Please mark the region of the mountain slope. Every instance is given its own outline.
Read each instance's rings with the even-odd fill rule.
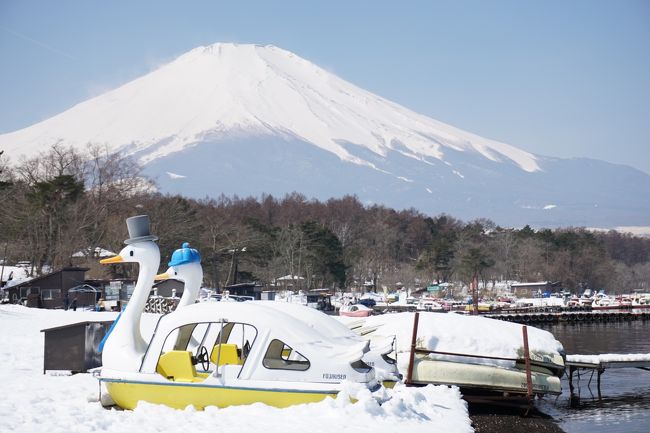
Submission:
[[[416,113],[355,86],[289,52],[273,46],[218,44],[194,49],[161,68],[105,94],[95,97],[43,122],[12,133],[0,135],[0,148],[10,154],[31,156],[60,140],[67,144],[82,147],[89,143],[107,144],[109,148],[135,156],[160,183],[164,190],[202,197],[206,195],[301,192],[321,199],[353,192],[363,200],[399,207],[414,207],[431,213],[446,212],[462,218],[489,217],[503,224],[584,225],[634,225],[646,222],[650,205],[638,205],[639,198],[647,202],[650,176],[632,169],[603,163],[594,171],[594,163],[586,160],[562,160],[540,157],[503,143],[486,139]],[[645,186],[632,200],[620,191]]]

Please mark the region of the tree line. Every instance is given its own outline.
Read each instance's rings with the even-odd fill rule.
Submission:
[[[186,241],[201,252],[206,285],[218,288],[234,283],[251,282],[268,285],[283,275],[299,276],[301,288],[350,288],[370,282],[377,287],[403,285],[410,287],[453,281],[467,284],[476,277],[483,281],[560,281],[564,288],[574,291],[590,288],[617,292],[650,291],[650,239],[614,232],[596,232],[574,227],[561,229],[503,228],[486,219],[465,222],[448,215],[428,216],[414,209],[396,210],[379,205],[364,205],[353,195],[321,201],[296,193],[280,197],[220,197],[200,200],[157,192],[155,182],[143,175],[141,167],[131,159],[98,146],[90,146],[82,153],[58,143],[39,156],[9,164],[8,156],[0,153],[0,251],[6,250],[6,262],[28,262],[35,276],[44,270],[76,265],[90,267],[89,277],[106,278],[107,269],[98,265],[93,253],[96,247],[119,252],[127,235],[124,220],[133,215],[148,214],[152,222],[152,233],[158,235],[163,267],[177,247]],[[124,267],[122,277],[132,277],[135,270]],[[79,251],[87,251],[87,257],[72,257]]]

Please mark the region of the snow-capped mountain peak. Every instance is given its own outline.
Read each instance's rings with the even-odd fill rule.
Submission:
[[[106,144],[112,149],[136,155],[145,164],[209,139],[217,139],[225,136],[280,135],[310,143],[334,154],[342,160],[371,167],[376,164],[350,151],[358,146],[382,157],[393,151],[418,160],[438,159],[444,161],[446,151],[475,152],[492,161],[511,161],[524,170],[530,172],[539,170],[537,158],[533,155],[509,145],[480,137],[419,114],[364,90],[290,52],[271,45],[218,43],[208,46],[195,48],[156,70],[116,89],[81,103],[58,115],[25,129],[0,136],[0,147],[13,154],[31,155],[60,140],[80,147],[90,142]]]
[[[380,203],[396,208],[413,208],[432,214],[443,212],[461,218],[491,218],[500,224],[549,226],[578,225],[597,227],[647,225],[650,212],[650,176],[632,168],[581,158],[568,160],[533,155],[515,147],[475,135],[420,114],[360,88],[290,52],[274,46],[220,43],[193,49],[169,63],[118,88],[81,103],[60,114],[22,130],[0,135],[0,149],[15,162],[20,155],[34,156],[58,142],[83,149],[90,142],[132,155],[144,164],[144,174],[157,180],[161,191],[200,197],[236,194],[240,196],[270,194],[279,196],[296,191],[321,200],[354,193],[365,203]]]

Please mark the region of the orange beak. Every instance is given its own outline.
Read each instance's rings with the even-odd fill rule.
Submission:
[[[101,265],[102,264],[106,264],[123,263],[124,261],[122,257],[118,255],[116,256],[100,260]]]
[[[159,274],[154,277],[154,280],[157,281],[169,279],[169,276],[167,272],[161,274]]]

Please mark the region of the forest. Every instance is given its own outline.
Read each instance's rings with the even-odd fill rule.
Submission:
[[[161,266],[165,267],[173,251],[186,241],[201,252],[205,285],[216,288],[243,282],[253,282],[267,286],[283,275],[303,276],[299,284],[302,289],[353,288],[370,281],[376,287],[425,287],[431,283],[452,282],[467,284],[475,277],[484,282],[511,280],[523,282],[558,281],[563,288],[577,293],[587,288],[604,289],[609,293],[650,292],[650,239],[612,231],[599,232],[577,227],[555,228],[504,228],[487,219],[462,221],[450,215],[426,215],[415,209],[397,210],[374,204],[365,204],[353,195],[321,201],[306,197],[297,192],[281,197],[228,197],[218,194],[219,186],[215,185],[215,198],[194,199],[158,193],[155,180],[142,175],[142,168],[134,160],[119,154],[112,154],[100,146],[90,146],[83,153],[58,143],[35,158],[12,161],[10,155],[0,154],[0,252],[5,263],[28,262],[33,275],[67,266],[84,266],[90,268],[88,277],[107,278],[107,269],[98,264],[94,252],[97,247],[118,253],[127,237],[125,218],[146,213],[151,217],[151,232],[160,238]],[[132,275],[136,269],[124,269],[124,278]],[[80,251],[86,252],[85,257],[76,257]]]

